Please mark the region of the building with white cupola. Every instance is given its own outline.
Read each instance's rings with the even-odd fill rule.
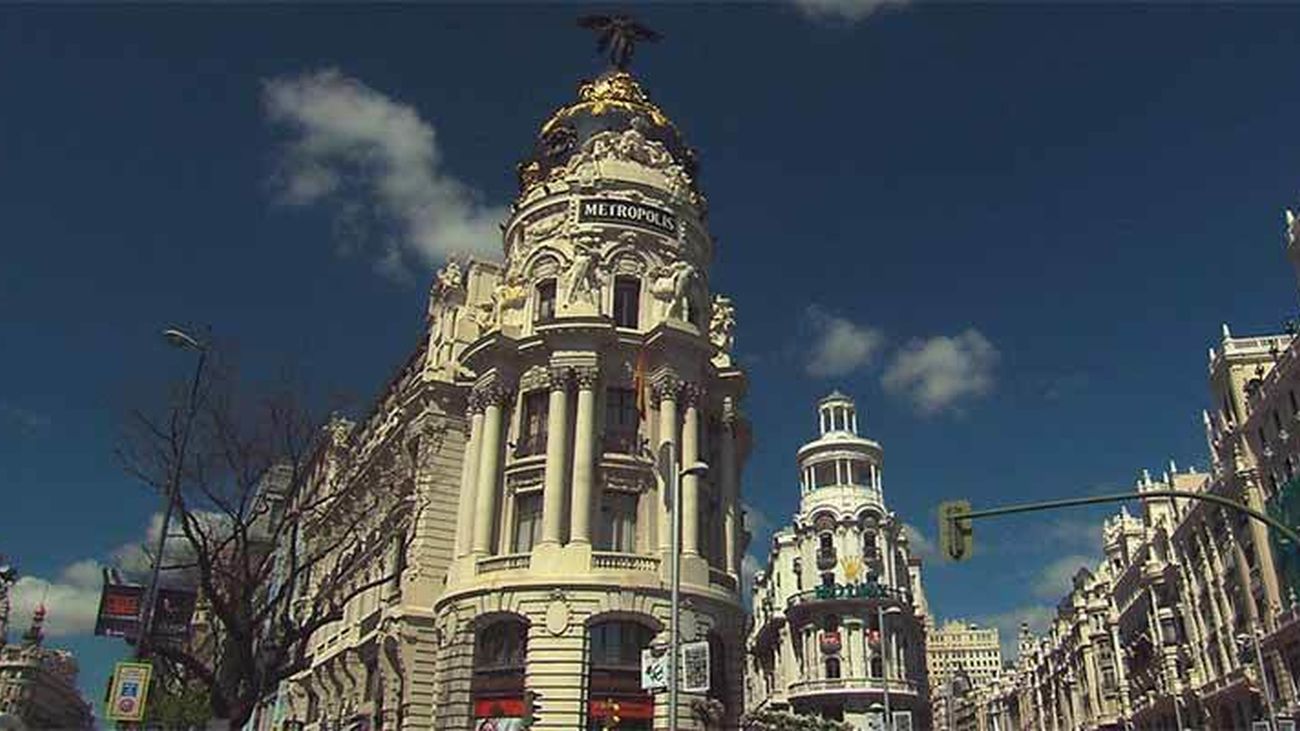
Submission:
[[[884,729],[890,716],[899,731],[931,727],[926,662],[926,602],[921,583],[921,560],[912,555],[902,519],[888,509],[883,497],[882,448],[877,442],[859,435],[859,415],[853,401],[838,391],[818,403],[818,437],[797,450],[800,501],[791,526],[775,532],[766,568],[755,575],[746,685],[746,707],[751,711],[785,711],[843,721],[859,729]]]

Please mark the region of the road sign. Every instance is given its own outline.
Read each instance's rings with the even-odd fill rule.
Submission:
[[[962,500],[942,502],[939,507],[939,530],[941,554],[950,560],[959,561],[967,559],[973,550],[973,529],[971,519],[961,517],[971,513],[970,502]]]
[[[107,713],[109,720],[120,721],[143,721],[152,667],[147,663],[120,662],[116,664],[108,704]]]
[[[681,691],[688,693],[703,693],[709,691],[710,679],[710,668],[709,645],[707,641],[699,641],[682,644],[681,649]]]
[[[641,654],[641,689],[646,690],[662,690],[668,688],[668,661],[669,653],[662,650],[658,652],[651,648],[644,648]]]

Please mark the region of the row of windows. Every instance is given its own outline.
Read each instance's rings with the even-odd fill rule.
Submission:
[[[603,438],[603,451],[612,453],[635,454],[639,449],[638,431],[640,418],[635,391],[629,388],[611,387],[605,391],[605,430]],[[523,412],[519,437],[516,442],[515,457],[521,457],[544,454],[546,450],[548,429],[549,392],[543,389],[529,392],[523,396]]]
[[[616,326],[621,328],[636,329],[640,327],[640,313],[641,281],[639,277],[624,275],[615,276],[613,291],[611,314]],[[557,280],[553,278],[540,280],[535,286],[534,322],[545,323],[554,321],[556,317]],[[691,298],[687,298],[685,319],[703,331],[705,327],[705,308]]]

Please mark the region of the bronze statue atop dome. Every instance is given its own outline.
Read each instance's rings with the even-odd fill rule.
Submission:
[[[632,57],[636,42],[656,42],[663,38],[660,34],[637,22],[629,16],[619,15],[613,16],[593,15],[581,17],[578,21],[578,26],[595,31],[598,35],[598,52],[604,53],[608,52],[611,65],[619,71],[625,71]]]

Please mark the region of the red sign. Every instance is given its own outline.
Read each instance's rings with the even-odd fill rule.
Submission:
[[[106,583],[103,588],[95,630],[95,635],[135,638],[138,634],[144,588],[138,585]]]
[[[823,653],[832,654],[840,652],[842,645],[841,637],[838,631],[832,632],[823,632],[821,636],[821,645]]]
[[[616,698],[611,700],[618,705],[618,717],[625,719],[654,719],[654,708],[653,699],[641,698]],[[611,715],[610,700],[594,700],[589,702],[589,713],[592,718],[605,718]]]
[[[476,699],[474,703],[474,714],[476,718],[491,718],[522,717],[526,714],[524,700],[519,697],[507,697],[505,698],[486,698]]]

